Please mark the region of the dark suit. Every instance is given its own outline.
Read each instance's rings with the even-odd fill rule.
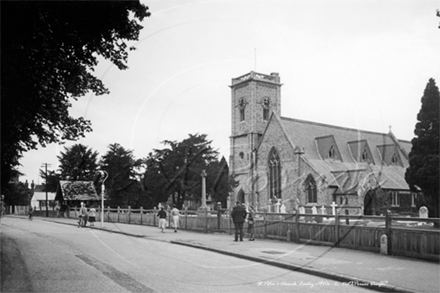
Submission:
[[[239,205],[236,205],[233,209],[231,213],[231,215],[235,228],[235,241],[238,241],[238,236],[240,233],[240,241],[243,241],[243,237],[244,235],[243,230],[243,226],[246,216],[246,211],[244,207]]]

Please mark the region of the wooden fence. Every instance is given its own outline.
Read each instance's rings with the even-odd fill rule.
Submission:
[[[326,245],[375,252],[381,252],[381,235],[387,235],[387,254],[429,260],[440,261],[440,230],[426,225],[426,223],[436,223],[437,227],[440,226],[440,218],[419,218],[384,216],[334,215],[302,214],[266,213],[255,213],[254,231],[257,238],[270,239],[319,245]],[[180,229],[210,233],[215,232],[234,233],[234,226],[230,217],[230,211],[225,209],[211,211],[193,211],[187,210],[181,211],[180,222]],[[107,207],[104,212],[104,222],[111,222],[154,226],[158,225],[157,210],[111,208]],[[76,217],[79,210],[72,208],[69,215]],[[99,222],[101,213],[99,208],[96,214],[96,221]],[[425,222],[425,228],[418,226]],[[414,227],[407,226],[414,222]],[[170,215],[167,222],[171,223]]]

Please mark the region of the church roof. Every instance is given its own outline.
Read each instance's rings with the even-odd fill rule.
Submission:
[[[369,173],[373,173],[383,189],[410,189],[403,177],[408,164],[408,154],[411,149],[411,143],[406,141],[396,139],[391,132],[387,134],[342,127],[289,118],[275,116],[280,122],[289,141],[296,147],[304,148],[305,153],[301,156],[331,185],[337,186],[341,192],[350,193],[356,190],[360,182],[359,178],[363,178]]]

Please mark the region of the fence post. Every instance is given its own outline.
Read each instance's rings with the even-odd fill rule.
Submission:
[[[117,223],[119,223],[120,215],[120,208],[118,205],[117,210]]]
[[[206,209],[204,210],[205,224],[205,233],[208,233],[208,220],[209,222],[208,215],[208,210]]]
[[[387,236],[387,249],[388,255],[392,255],[392,247],[391,228],[391,220],[390,211],[388,210],[386,210],[385,217],[385,233]]]
[[[185,207],[185,230],[189,230],[187,228],[187,223],[188,213],[188,209],[189,208]]]
[[[266,220],[267,213],[265,209],[263,216],[263,221],[264,227],[263,238],[266,239],[267,237],[267,218]]]
[[[141,205],[140,210],[140,223],[142,226],[143,222],[143,208]]]
[[[153,225],[156,226],[156,219],[157,211],[156,207],[154,207],[153,212]]]
[[[107,208],[107,222],[110,222],[110,215],[111,209],[109,205]]]
[[[300,243],[300,221],[299,212],[300,211],[296,210],[295,221],[296,226],[296,230],[295,241],[298,243]]]
[[[346,221],[346,225],[349,225],[349,219],[347,216]],[[346,214],[348,217],[349,213],[349,212],[346,208],[345,212],[345,216]]]
[[[128,206],[128,224],[132,223],[131,222],[131,206]]]
[[[219,201],[217,204],[217,230],[220,231],[221,227],[221,204]]]
[[[228,216],[229,221],[228,222],[228,227],[229,235],[233,234],[232,233],[232,219],[230,215],[231,213],[231,212],[227,207],[226,212]]]
[[[334,216],[335,218],[335,246],[339,246],[339,239],[340,235],[339,226],[339,216],[337,211]]]

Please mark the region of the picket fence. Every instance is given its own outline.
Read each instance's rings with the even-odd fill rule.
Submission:
[[[270,213],[266,212],[263,213],[255,213],[254,231],[257,238],[277,240],[318,245],[325,245],[380,253],[381,247],[381,235],[387,235],[387,245],[388,255],[403,256],[440,262],[440,230],[433,228],[422,228],[406,226],[408,222],[421,223],[434,223],[440,227],[440,218],[421,218],[397,217],[389,215],[378,216],[342,215],[337,213],[333,215]],[[234,226],[230,217],[230,210],[222,209],[213,211],[202,211],[182,210],[180,218],[180,229],[211,233],[216,232],[234,234]],[[104,208],[104,222],[110,222],[154,226],[158,225],[157,210],[122,208],[109,208]],[[70,217],[76,217],[79,210],[71,207]],[[99,223],[101,213],[98,207],[96,219]],[[366,223],[375,223],[375,226],[366,226]]]

